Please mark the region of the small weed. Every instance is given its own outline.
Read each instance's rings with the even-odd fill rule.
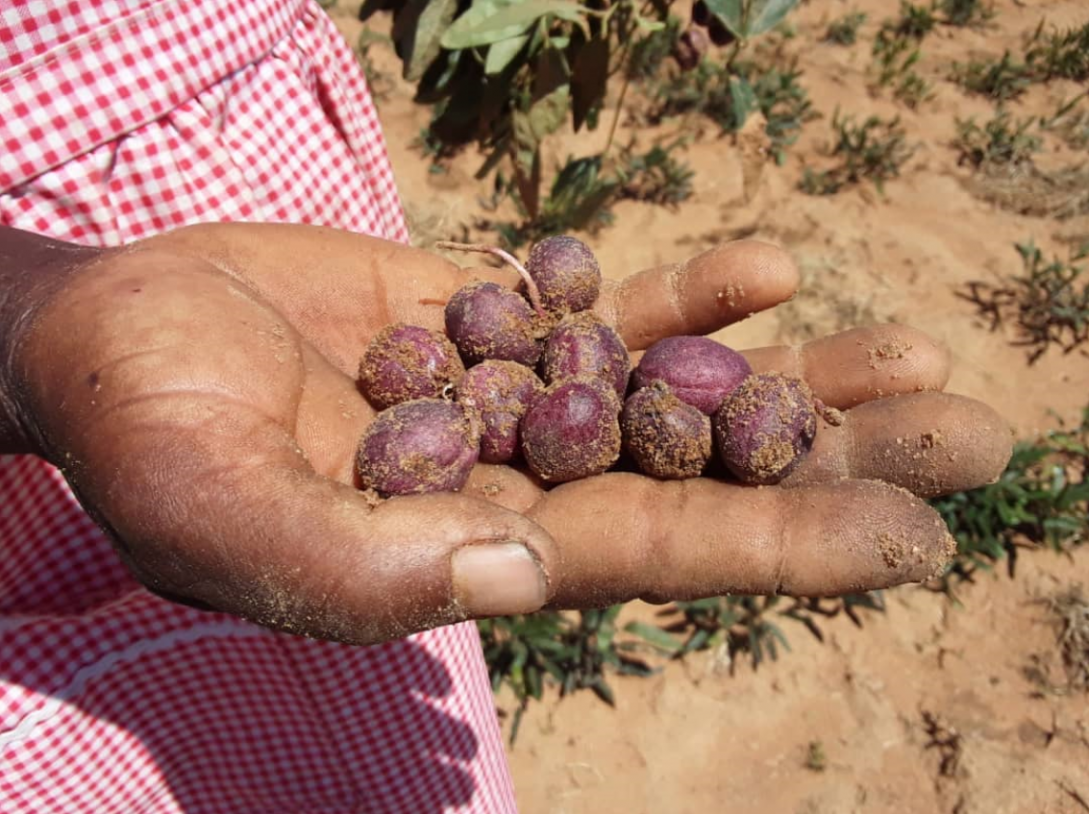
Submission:
[[[1017,343],[1029,347],[1029,363],[1035,362],[1054,344],[1067,354],[1089,341],[1089,266],[1076,262],[1089,257],[1089,249],[1083,247],[1073,252],[1068,262],[1055,258],[1046,263],[1042,253],[1031,240],[1027,243],[1015,245],[1023,261],[1023,274],[1010,278],[1005,285],[994,286],[978,282],[972,283],[964,296],[979,307],[981,314],[991,318],[991,331],[1008,321],[1014,321],[1021,336]]]
[[[943,15],[943,22],[949,25],[960,27],[977,27],[991,20],[995,15],[993,4],[985,3],[980,0],[937,0],[936,9]]]
[[[603,169],[602,155],[582,158],[570,157],[554,179],[548,195],[539,205],[536,217],[529,217],[519,198],[515,198],[524,221],[519,224],[502,223],[492,224],[510,249],[549,235],[581,231],[593,233],[612,222],[611,205],[619,191],[620,183],[616,177]]]
[[[670,16],[663,27],[633,42],[631,46],[626,67],[626,73],[632,80],[648,80],[659,74],[663,63],[672,53],[681,34],[681,22],[678,18]]]
[[[971,491],[954,493],[931,501],[957,542],[958,552],[952,565],[937,587],[951,596],[953,580],[972,581],[978,570],[990,570],[994,563],[1008,558],[1010,575],[1015,568],[1018,538],[1036,547],[1045,546],[1057,551],[1066,551],[1089,540],[1089,407],[1085,407],[1079,426],[1069,429],[1062,426],[1037,440],[1017,442],[1007,468],[995,483]]]
[[[921,57],[920,51],[911,40],[900,37],[890,38],[882,33],[878,35],[873,47],[873,54],[878,73],[877,84],[882,87],[892,87],[894,97],[912,109],[932,97],[932,89],[929,83],[912,69]]]
[[[755,669],[769,659],[775,661],[778,657],[780,647],[790,650],[787,639],[779,625],[780,619],[789,619],[802,624],[820,641],[825,641],[817,618],[832,618],[842,613],[858,626],[862,626],[861,608],[884,612],[885,607],[881,592],[849,595],[833,599],[791,599],[786,607],[782,607],[783,597],[730,596],[675,603],[659,613],[666,621],[663,628],[638,622],[629,623],[624,630],[636,635],[666,655],[679,659],[690,653],[711,649],[733,672],[739,655],[746,654]]]
[[[882,193],[885,181],[898,176],[900,169],[914,151],[906,142],[906,137],[898,117],[887,121],[872,115],[859,125],[850,117],[841,117],[837,109],[831,123],[837,139],[831,155],[840,157],[840,163],[828,171],[816,172],[807,167],[801,185],[802,192],[821,195],[834,194],[845,188],[869,180]]]
[[[753,61],[741,62],[732,67],[703,60],[695,70],[674,76],[661,83],[654,92],[655,107],[651,114],[651,122],[659,122],[667,117],[688,114],[706,116],[726,132],[738,132],[753,111],[760,110],[766,121],[765,130],[771,142],[770,154],[779,165],[785,161],[786,150],[793,145],[805,123],[818,115],[813,111],[807,90],[799,83],[802,73],[793,62],[784,67],[763,68]]]
[[[1026,62],[1037,79],[1045,81],[1055,78],[1062,78],[1077,81],[1086,81],[1089,77],[1089,21],[1080,27],[1044,34],[1042,21],[1030,39],[1026,55]]]
[[[867,14],[859,12],[852,12],[830,23],[823,38],[824,41],[840,45],[847,46],[855,44],[859,28],[867,20]]]
[[[925,709],[922,713],[924,730],[928,738],[925,749],[937,749],[940,758],[939,773],[941,777],[951,778],[957,776],[963,754],[963,739],[959,732],[940,716]]]
[[[1029,86],[1032,74],[1027,65],[1017,62],[1007,50],[998,61],[973,60],[966,65],[954,64],[952,79],[970,92],[985,96],[1001,102],[1019,98]]]
[[[956,119],[957,135],[953,145],[959,152],[959,164],[967,164],[986,171],[998,167],[1014,167],[1031,162],[1033,155],[1042,149],[1041,138],[1028,132],[1035,122],[1031,117],[1015,121],[1007,111],[1001,110],[981,127],[971,118],[967,120]]]
[[[1089,148],[1089,111],[1080,107],[1080,103],[1086,98],[1088,94],[1083,94],[1068,101],[1060,102],[1055,113],[1050,116],[1041,118],[1040,125],[1042,129],[1057,134],[1071,149],[1084,149]]]
[[[672,207],[689,198],[692,193],[692,180],[695,174],[688,165],[674,157],[674,152],[685,143],[678,140],[670,144],[657,144],[644,154],[635,153],[630,146],[622,150],[617,174],[620,182],[619,197]]]
[[[822,741],[812,741],[808,744],[806,754],[805,767],[811,771],[818,772],[823,772],[827,767],[827,759]]]
[[[919,6],[905,0],[901,0],[900,9],[900,17],[895,20],[886,21],[882,26],[879,37],[883,36],[888,39],[910,39],[918,41],[923,39],[938,24],[938,19],[934,16],[933,9]]]
[[[623,652],[632,648],[615,643],[615,620],[623,606],[617,605],[607,609],[581,612],[577,623],[572,617],[552,612],[543,612],[528,616],[513,616],[477,621],[478,628],[494,692],[505,683],[512,689],[519,703],[512,722],[510,741],[514,743],[524,713],[531,699],[541,700],[545,682],[552,678],[563,696],[580,689],[590,689],[607,704],[614,705],[613,693],[606,680],[606,670],[612,670],[619,674],[646,676],[655,672],[642,661]]]

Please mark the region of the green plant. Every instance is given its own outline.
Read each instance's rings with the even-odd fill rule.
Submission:
[[[1078,81],[1086,81],[1089,77],[1089,21],[1080,27],[1044,34],[1043,29],[1044,22],[1042,20],[1030,39],[1026,55],[1026,62],[1035,77],[1043,82],[1055,78],[1062,78]]]
[[[738,654],[746,654],[755,668],[768,659],[777,660],[780,646],[789,650],[789,644],[779,625],[780,619],[790,619],[801,624],[822,643],[825,639],[816,619],[834,617],[842,613],[858,626],[863,626],[859,609],[884,611],[883,595],[878,591],[829,599],[786,599],[782,597],[728,596],[673,603],[658,614],[665,622],[663,627],[637,622],[630,622],[625,629],[669,657],[679,659],[690,653],[711,649],[723,654],[733,671]]]
[[[893,39],[906,38],[921,40],[934,28],[938,21],[933,13],[933,9],[919,6],[905,0],[901,0],[900,9],[900,16],[897,20],[884,22],[880,33]]]
[[[577,158],[570,156],[555,176],[548,194],[539,204],[535,215],[529,212],[520,197],[514,197],[522,220],[519,224],[501,223],[493,224],[508,247],[515,248],[549,235],[580,231],[594,232],[612,222],[611,204],[619,192],[620,181],[615,175],[605,170],[602,155]]]
[[[779,164],[784,163],[787,149],[795,143],[804,124],[818,115],[814,112],[806,89],[799,81],[802,75],[794,61],[782,68],[774,66],[764,68],[754,60],[740,61],[733,65],[717,64],[705,59],[693,71],[672,77],[658,85],[654,92],[655,107],[651,114],[652,122],[683,114],[695,114],[707,117],[726,132],[738,132],[753,112],[759,110],[765,120],[765,130],[770,142],[770,156]]]
[[[1068,262],[1055,258],[1046,263],[1042,253],[1031,241],[1015,245],[1023,261],[1023,273],[997,286],[979,282],[972,283],[963,297],[975,303],[982,314],[991,320],[990,330],[995,330],[1004,323],[1013,320],[1021,336],[1018,343],[1029,347],[1029,363],[1037,361],[1053,343],[1065,353],[1069,353],[1089,341],[1089,267],[1077,263],[1089,256],[1089,246],[1083,246],[1072,252]]]
[[[1025,92],[1031,81],[1032,73],[1026,64],[1015,61],[1008,50],[996,61],[971,60],[967,65],[954,64],[952,79],[970,92],[986,96],[1001,102],[1018,98]]]
[[[878,73],[877,82],[880,87],[893,87],[894,97],[903,102],[912,109],[933,96],[930,84],[912,69],[921,57],[921,52],[914,44],[912,40],[901,37],[889,37],[883,32],[876,38],[873,48],[873,54]]]
[[[957,135],[953,146],[958,150],[960,163],[987,170],[997,167],[1014,167],[1031,162],[1033,155],[1042,149],[1041,139],[1028,131],[1036,123],[1032,117],[1014,121],[1008,111],[1000,110],[995,116],[980,127],[972,117],[967,120],[956,119]]]
[[[1063,426],[1034,441],[1017,443],[1006,469],[995,483],[970,491],[956,493],[930,501],[941,515],[957,542],[958,552],[950,568],[940,581],[941,589],[951,594],[954,580],[971,580],[977,571],[990,569],[995,562],[1008,558],[1011,574],[1019,541],[1035,546],[1046,546],[1058,551],[1064,551],[1089,540],[1089,410],[1088,406],[1083,412],[1080,425],[1069,429]]]
[[[978,26],[992,19],[995,14],[993,3],[985,3],[980,0],[938,0],[935,7],[943,16],[943,22],[949,25],[961,27],[970,26]]]
[[[1067,101],[1060,102],[1054,114],[1040,119],[1040,125],[1042,129],[1056,134],[1070,147],[1074,149],[1084,149],[1089,147],[1089,110],[1084,109],[1079,105],[1089,94],[1084,93]]]
[[[860,12],[852,12],[830,23],[823,38],[824,41],[847,46],[855,44],[859,27],[867,20],[867,14]]]
[[[541,612],[533,615],[500,617],[476,622],[494,692],[505,684],[512,690],[518,702],[511,727],[510,742],[514,744],[523,715],[531,700],[541,700],[546,682],[552,679],[563,697],[579,689],[590,689],[607,704],[614,705],[614,696],[606,678],[608,670],[623,675],[649,676],[655,671],[641,660],[629,654],[637,645],[616,643],[616,618],[623,606],[616,605],[606,609],[580,612],[577,622],[573,616],[550,612]]]
[[[621,149],[617,171],[620,197],[672,207],[687,199],[692,193],[692,180],[695,174],[688,165],[676,159],[674,153],[685,144],[684,139],[678,139],[668,144],[656,144],[647,153],[637,153],[630,145]]]
[[[872,115],[858,125],[851,116],[841,117],[838,109],[833,118],[832,125],[836,138],[831,154],[840,158],[839,163],[831,169],[819,172],[807,167],[800,185],[801,190],[809,194],[821,195],[834,194],[847,187],[856,185],[869,179],[879,191],[883,192],[884,182],[899,175],[900,168],[915,151],[906,143],[906,136],[898,117],[891,120],[885,120]]]
[[[672,53],[682,32],[681,21],[673,15],[666,19],[665,26],[648,34],[632,43],[625,68],[626,75],[634,80],[644,80],[651,79],[659,73],[662,64]]]
[[[819,741],[812,741],[808,744],[806,752],[805,768],[815,772],[823,772],[827,767],[827,759],[823,743]]]

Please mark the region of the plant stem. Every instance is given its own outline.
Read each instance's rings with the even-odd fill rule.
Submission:
[[[533,307],[538,316],[545,317],[545,312],[540,299],[539,289],[532,277],[518,259],[508,252],[499,247],[482,244],[471,244],[447,241],[438,241],[435,248],[459,251],[485,253],[498,257],[517,271],[525,284],[528,296]]]

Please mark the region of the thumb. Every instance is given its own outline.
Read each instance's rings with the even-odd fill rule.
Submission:
[[[269,627],[314,637],[358,644],[374,644],[465,619],[536,611],[550,595],[548,572],[559,559],[554,541],[542,528],[520,514],[477,498],[449,493],[396,497],[374,505],[364,493],[291,462],[251,456],[245,464],[215,465],[219,458],[209,449],[191,449],[190,469],[174,449],[169,484],[141,470],[138,462],[120,468],[157,491],[154,502],[119,483],[103,485],[115,503],[100,514],[120,541],[119,548],[137,577],[155,591],[243,617]]]

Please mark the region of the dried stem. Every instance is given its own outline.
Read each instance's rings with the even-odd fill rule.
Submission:
[[[539,291],[535,282],[529,273],[516,257],[501,248],[482,244],[471,244],[447,241],[440,241],[435,244],[437,248],[450,250],[491,254],[501,259],[516,270],[524,281],[529,299],[538,316],[544,317],[545,313],[540,298]]]

